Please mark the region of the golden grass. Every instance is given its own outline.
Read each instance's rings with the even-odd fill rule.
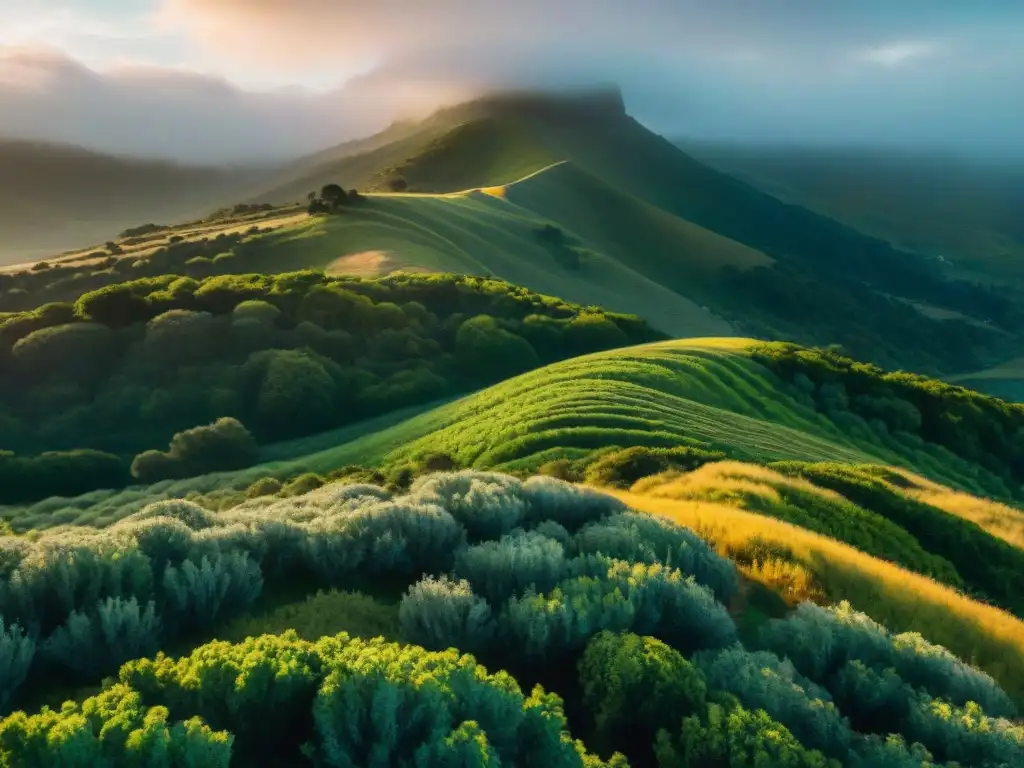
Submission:
[[[766,567],[766,573],[749,576],[782,592],[791,589],[790,599],[802,592],[818,601],[849,600],[854,606],[895,632],[916,631],[990,674],[1019,702],[1024,701],[1024,622],[1006,612],[971,599],[932,580],[866,554],[850,546],[780,521],[722,504],[670,498],[671,484],[659,485],[660,496],[604,489],[635,509],[669,518],[694,530],[725,556],[741,557],[753,549],[782,551],[799,567],[786,576],[775,566]],[[812,593],[816,587],[822,591],[818,596]]]
[[[992,535],[1002,539],[1014,546],[1024,549],[1024,511],[1002,503],[954,490],[908,471],[893,468],[893,470],[907,479],[913,486],[908,488],[893,486],[894,490],[912,498],[974,523]]]

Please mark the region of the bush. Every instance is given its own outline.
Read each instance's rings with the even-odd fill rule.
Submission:
[[[725,459],[726,455],[722,453],[687,447],[669,448],[660,448],[643,446],[636,446],[606,454],[588,466],[585,472],[586,481],[593,484],[628,489],[639,479],[671,470],[682,471],[692,471],[708,463]]]
[[[179,567],[169,566],[163,573],[162,592],[170,622],[181,632],[210,627],[225,618],[241,613],[251,605],[262,591],[263,581],[258,565],[250,560],[246,553],[235,553],[218,555],[212,559],[204,555],[197,564],[191,560],[184,561]]]
[[[163,706],[146,707],[140,695],[123,685],[116,685],[78,704],[68,701],[58,712],[45,708],[38,714],[31,716],[18,712],[0,723],[0,753],[6,766],[65,766],[79,768],[90,766],[138,765],[195,766],[199,768],[228,768],[231,761],[233,739],[228,733],[213,731],[197,718],[170,724],[168,709]]]
[[[537,532],[515,532],[504,536],[497,542],[486,542],[461,550],[456,557],[455,574],[472,584],[474,591],[486,598],[491,605],[500,606],[511,596],[524,593],[529,587],[541,593],[550,590],[568,574],[563,545]]]
[[[738,647],[698,655],[694,661],[703,673],[709,687],[734,694],[744,706],[754,710],[760,709],[789,729],[802,744],[842,760],[849,753],[853,737],[849,724],[832,703],[828,693],[799,675],[791,663],[767,652],[750,652]]]
[[[738,578],[735,567],[729,560],[720,556],[692,531],[670,521],[643,513],[627,512],[584,526],[573,538],[573,550],[579,554],[601,554],[628,562],[659,563],[678,569],[685,574],[693,576],[696,582],[710,589],[719,601],[727,604],[738,590]]]
[[[848,662],[858,661],[875,670],[892,669],[914,687],[927,691],[932,696],[946,699],[959,706],[974,700],[991,716],[1011,716],[1016,712],[1013,703],[990,676],[962,662],[943,648],[927,643],[918,634],[891,636],[886,629],[844,603],[829,609],[806,603],[800,605],[789,618],[771,620],[761,631],[762,645],[779,655],[788,657],[799,671],[816,682],[823,683]]]
[[[490,607],[485,599],[475,595],[469,581],[453,581],[443,576],[438,579],[429,577],[412,586],[401,601],[399,612],[400,629],[403,637],[430,650],[457,648],[466,652],[474,652],[487,649],[493,636],[494,626]]]
[[[760,768],[767,765],[776,768],[839,768],[838,762],[828,760],[819,752],[808,750],[795,739],[790,731],[767,715],[763,710],[751,711],[737,705],[727,708],[717,704],[711,704],[705,717],[692,716],[684,719],[679,736],[673,736],[666,730],[659,732],[655,750],[660,768],[715,768],[722,765],[731,768]]]
[[[108,598],[100,602],[91,614],[72,612],[66,624],[56,630],[43,645],[42,652],[48,660],[74,673],[81,679],[94,679],[116,671],[122,663],[130,659],[146,656],[156,652],[160,643],[161,629],[154,602],[150,601],[143,609],[134,597],[128,600]]]
[[[498,381],[537,367],[541,364],[534,349],[524,338],[500,327],[493,317],[486,315],[479,315],[463,322],[455,336],[455,353],[461,369],[477,381]]]
[[[155,482],[165,479],[186,477],[246,467],[258,460],[258,446],[249,431],[237,419],[224,417],[209,425],[196,427],[176,434],[172,439],[167,452],[148,451],[138,455],[132,463],[132,475],[142,482]]]
[[[35,643],[30,637],[26,637],[21,627],[15,623],[5,626],[3,617],[0,617],[0,714],[6,713],[9,705],[27,675],[35,654]]]
[[[516,479],[506,475],[469,471],[428,475],[415,481],[411,489],[412,497],[425,503],[441,505],[465,528],[471,541],[495,539],[519,526],[526,513],[527,503],[522,497],[522,483]]]
[[[658,730],[676,725],[681,717],[704,711],[707,686],[702,675],[676,651],[656,639],[632,634],[616,634],[605,631],[593,636],[578,664],[582,701],[592,719],[595,744],[607,750],[614,748],[631,755],[646,753]]]

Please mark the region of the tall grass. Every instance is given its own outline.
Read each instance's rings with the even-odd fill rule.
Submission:
[[[1006,612],[971,599],[932,580],[866,554],[840,542],[787,523],[722,504],[672,498],[671,485],[662,485],[657,491],[660,496],[634,492],[609,492],[633,508],[666,517],[696,531],[722,555],[731,556],[756,550],[772,552],[777,558],[790,561],[812,577],[819,602],[845,600],[894,632],[916,631],[990,674],[1019,704],[1024,702],[1024,622]],[[812,590],[798,598],[816,598]]]

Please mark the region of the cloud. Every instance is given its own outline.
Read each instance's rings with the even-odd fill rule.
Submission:
[[[358,110],[352,98],[341,99],[337,92],[315,92],[299,89],[258,92],[244,91],[223,78],[195,72],[136,64],[116,66],[99,73],[55,50],[36,48],[0,48],[0,136],[77,144],[105,152],[171,158],[203,163],[274,162],[319,149],[351,136],[375,130],[387,122],[395,108],[394,96],[381,92],[376,104],[363,93]]]
[[[138,14],[116,30],[138,32],[132,40],[103,39],[104,60],[31,47],[0,52],[0,134],[68,141],[102,149],[206,161],[281,158],[315,150],[382,127],[395,117],[415,114],[495,88],[579,86],[613,82],[621,85],[630,113],[665,134],[742,140],[903,142],[1005,150],[1020,146],[1012,126],[1024,123],[1024,105],[1013,94],[1024,68],[1024,40],[1006,31],[1024,28],[1024,5],[1017,0],[993,0],[983,8],[955,0],[835,0],[790,0],[769,4],[759,0],[535,0],[359,0],[149,0],[156,15]],[[119,54],[150,64],[115,64]],[[95,30],[120,18],[111,10]],[[94,7],[119,5],[113,0],[90,0]],[[182,70],[182,60],[198,71]]]
[[[918,41],[899,41],[879,46],[869,48],[858,52],[857,58],[868,63],[880,65],[886,67],[895,67],[935,55],[939,47],[933,43]]]

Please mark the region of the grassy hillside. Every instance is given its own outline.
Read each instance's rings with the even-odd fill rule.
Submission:
[[[242,470],[118,491],[98,491],[73,499],[52,499],[25,507],[6,509],[16,529],[71,523],[105,526],[155,499],[196,493],[230,498],[263,477],[293,478],[308,471],[325,475],[349,465],[400,467],[428,454],[444,453],[459,466],[529,472],[559,461],[588,460],[596,451],[635,446],[663,447],[684,446],[721,451],[734,459],[763,462],[783,460],[884,464],[905,468],[954,488],[990,496],[1011,497],[1003,468],[997,473],[918,435],[873,429],[851,412],[839,417],[825,413],[801,389],[789,385],[751,356],[762,347],[751,340],[719,338],[666,342],[574,358],[520,376],[382,429],[379,424],[355,425],[345,432],[290,442],[266,457],[270,462]]]
[[[210,209],[241,196],[265,174],[259,171],[179,166],[170,163],[119,158],[70,147],[6,140],[0,142],[0,167],[5,168],[0,184],[0,265],[28,260],[115,237],[121,230],[145,222],[172,223],[206,214]]]

